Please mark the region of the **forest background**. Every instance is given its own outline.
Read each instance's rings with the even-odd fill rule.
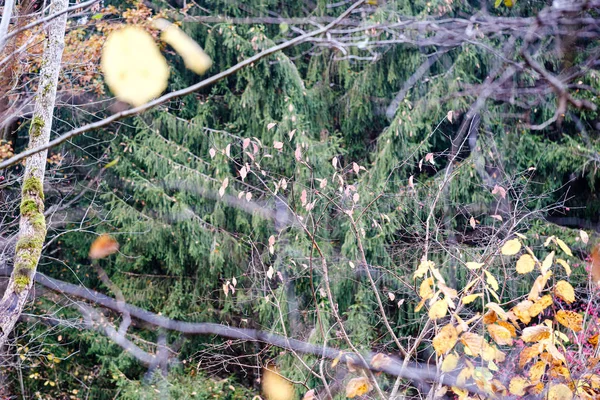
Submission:
[[[3,297],[0,307],[2,359],[0,396],[5,398],[78,399],[146,398],[219,399],[440,398],[594,398],[600,394],[598,359],[600,254],[593,251],[600,225],[597,187],[599,180],[600,0],[459,1],[455,0],[321,1],[69,1],[4,0],[0,25],[0,109],[2,132],[0,147],[0,268]],[[132,25],[147,31],[168,64],[168,86],[149,103],[119,97],[107,81],[101,60],[108,36]],[[185,54],[162,35],[155,21],[170,20],[204,49],[213,63],[202,76],[191,70]],[[159,75],[158,63],[130,73]]]

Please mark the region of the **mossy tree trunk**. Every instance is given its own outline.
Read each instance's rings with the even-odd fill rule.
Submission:
[[[21,313],[33,283],[33,279],[41,253],[46,234],[46,223],[44,213],[44,199],[43,184],[46,165],[47,151],[42,151],[26,159],[26,163],[22,186],[22,196],[20,212],[19,238],[15,249],[14,266],[7,288],[0,303],[0,349],[4,345]],[[49,142],[59,74],[64,46],[64,42],[67,14],[65,13],[48,22],[47,37],[34,107],[34,113],[29,132],[29,147],[34,148]],[[68,7],[68,0],[54,0],[49,14],[59,13]]]

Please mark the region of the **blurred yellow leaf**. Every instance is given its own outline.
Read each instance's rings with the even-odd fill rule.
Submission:
[[[434,278],[433,277],[429,277],[422,282],[420,286],[419,295],[420,295],[422,299],[428,299],[432,298],[434,293],[431,287],[431,286],[434,282]]]
[[[559,264],[564,268],[567,275],[568,276],[570,276],[571,272],[572,272],[570,266],[565,260],[558,258],[557,257],[556,262]]]
[[[509,240],[505,243],[501,249],[501,254],[509,256],[517,254],[520,251],[521,247],[521,243],[518,239],[514,238],[516,239]]]
[[[528,385],[528,384],[527,380],[523,377],[519,376],[516,376],[511,379],[509,386],[509,390],[511,394],[518,396],[524,396],[525,394],[525,389]]]
[[[583,328],[583,318],[581,314],[571,311],[563,310],[559,310],[556,314],[556,320],[562,325],[568,328],[573,330],[575,332],[580,332]]]
[[[521,320],[524,324],[528,324],[531,320],[529,309],[533,306],[533,302],[529,300],[525,300],[515,305],[511,310],[517,318]]]
[[[519,367],[522,368],[531,360],[539,355],[543,350],[543,345],[538,343],[537,343],[529,347],[525,347],[521,352],[519,358]]]
[[[414,273],[414,279],[421,278],[428,272],[430,268],[432,268],[436,265],[431,261],[429,261],[425,259],[423,259]]]
[[[555,286],[555,295],[563,300],[569,304],[575,302],[575,295],[573,287],[567,282],[561,279]]]
[[[489,271],[485,270],[486,277],[486,281],[489,286],[494,290],[496,291],[499,289],[499,285],[497,280]]]
[[[536,325],[538,326],[528,327],[523,329],[521,337],[523,341],[528,342],[538,342],[551,336],[552,330],[548,326],[542,325]]]
[[[183,59],[186,67],[198,74],[202,74],[208,70],[212,65],[211,59],[196,42],[175,25],[164,19],[159,18],[152,24],[158,29],[162,30],[161,39],[173,47],[176,51]]]
[[[357,377],[359,378],[354,378],[349,381],[346,386],[346,398],[352,398],[363,395],[371,391],[372,387],[370,383],[366,377]]]
[[[531,255],[527,254],[523,254],[519,259],[517,262],[516,267],[516,271],[520,274],[525,274],[531,272],[535,267],[535,261]]]
[[[263,370],[262,383],[262,389],[265,399],[270,400],[293,400],[295,397],[295,391],[291,383],[280,375],[275,367],[270,367]]]
[[[101,65],[105,80],[110,89],[118,99],[136,106],[141,105],[158,96],[166,89],[169,75],[169,69],[166,61],[160,52],[151,35],[139,27],[129,26],[112,32],[106,41],[102,50]]]
[[[573,393],[567,385],[563,384],[558,384],[551,386],[548,392],[547,399],[550,400],[569,400],[573,399]]]
[[[494,311],[497,315],[497,316],[506,321],[508,318],[506,313],[498,304],[493,302],[486,303],[486,307]]]
[[[467,268],[471,270],[475,270],[480,268],[485,265],[484,263],[472,262],[467,262],[466,265]]]
[[[432,342],[433,346],[436,351],[437,355],[441,355],[446,353],[453,348],[456,343],[458,339],[458,333],[456,329],[453,325],[449,324],[441,329],[438,334],[434,337]]]
[[[509,330],[502,326],[495,324],[487,325],[488,332],[494,341],[499,345],[505,345],[512,346],[513,343],[512,336]]]
[[[447,302],[444,300],[437,300],[431,307],[428,314],[430,319],[435,320],[443,317],[447,314],[448,306]]]
[[[312,390],[307,391],[303,397],[302,400],[317,400],[316,394],[314,389],[310,389]]]
[[[98,259],[103,258],[115,253],[119,250],[119,244],[114,238],[107,234],[103,234],[96,238],[90,247],[89,254],[90,259]]]
[[[474,294],[468,295],[462,298],[462,304],[464,305],[468,304],[472,302],[478,298],[483,296],[482,292],[477,294]]]
[[[444,359],[441,366],[441,371],[445,373],[449,372],[455,369],[458,364],[459,358],[457,355],[453,354],[448,354]]]

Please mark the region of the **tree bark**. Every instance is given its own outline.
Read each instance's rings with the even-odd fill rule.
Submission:
[[[22,195],[20,211],[19,238],[15,248],[14,267],[7,287],[0,304],[0,349],[4,345],[22,311],[32,286],[46,234],[46,223],[44,213],[44,197],[43,186],[47,154],[47,150],[27,158],[22,184]],[[64,45],[67,14],[65,13],[49,22],[46,42],[35,102],[34,112],[29,132],[29,148],[35,148],[49,143],[59,74]],[[68,7],[68,0],[54,0],[50,8],[50,14],[61,12]]]

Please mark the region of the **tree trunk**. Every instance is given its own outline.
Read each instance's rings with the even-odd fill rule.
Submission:
[[[0,348],[4,347],[7,339],[21,313],[33,284],[33,280],[41,253],[46,234],[46,224],[44,214],[44,199],[43,184],[46,165],[47,151],[42,151],[26,159],[26,163],[22,186],[22,198],[20,208],[19,240],[16,245],[14,261],[14,268],[4,295],[0,303]],[[35,102],[34,114],[29,132],[29,147],[34,148],[49,143],[56,93],[63,49],[67,16],[66,12],[49,22],[46,44]],[[50,9],[50,14],[58,13],[68,8],[68,0],[54,0]]]

